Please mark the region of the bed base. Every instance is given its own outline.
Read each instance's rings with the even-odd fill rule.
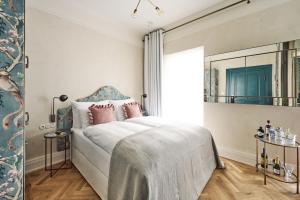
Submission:
[[[78,169],[81,174],[100,197],[103,200],[107,200],[108,179],[105,175],[90,162],[76,147],[72,147],[72,162],[77,169]]]

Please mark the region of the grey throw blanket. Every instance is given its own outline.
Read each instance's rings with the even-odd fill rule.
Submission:
[[[110,165],[108,192],[108,200],[190,200],[197,200],[216,167],[223,168],[223,165],[219,158],[217,150],[211,134],[208,130],[196,125],[163,125],[127,137],[121,140],[115,147],[112,154]]]

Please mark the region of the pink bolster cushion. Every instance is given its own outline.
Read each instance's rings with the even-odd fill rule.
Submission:
[[[114,107],[112,104],[102,105],[97,105],[93,104],[93,105],[89,107],[89,112],[90,124],[94,125],[106,123],[117,120],[115,118],[114,111]]]
[[[138,117],[142,117],[141,108],[140,110],[140,106],[137,102],[134,102],[125,104],[122,106],[123,110],[123,111],[125,118],[126,119]]]

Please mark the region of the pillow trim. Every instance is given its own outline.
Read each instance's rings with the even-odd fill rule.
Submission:
[[[124,103],[122,106],[122,108],[125,119],[129,119],[129,115],[128,117],[126,106],[138,105],[139,109],[139,110],[142,114],[141,105],[137,102],[131,102],[129,103]]]
[[[105,109],[112,108],[113,113],[115,110],[115,109],[114,105],[109,103],[110,104],[103,105],[99,105],[93,104],[87,109],[89,109],[88,113],[89,117],[89,121],[90,125],[94,125],[94,119],[93,115],[91,111],[92,108],[101,109]]]

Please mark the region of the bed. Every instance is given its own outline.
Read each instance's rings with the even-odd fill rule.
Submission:
[[[143,117],[130,119],[119,122],[112,122],[105,124],[90,126],[84,129],[72,128],[72,112],[71,107],[58,109],[58,119],[57,128],[63,130],[72,130],[72,162],[91,186],[103,200],[137,200],[142,199],[157,200],[161,199],[168,200],[178,199],[189,200],[197,199],[211,176],[215,168],[223,168],[223,164],[219,159],[217,151],[212,137],[209,131],[199,126],[171,122],[157,117]],[[130,98],[120,93],[117,89],[110,86],[104,86],[90,96],[76,100],[80,102],[88,102],[108,100],[122,100]]]

